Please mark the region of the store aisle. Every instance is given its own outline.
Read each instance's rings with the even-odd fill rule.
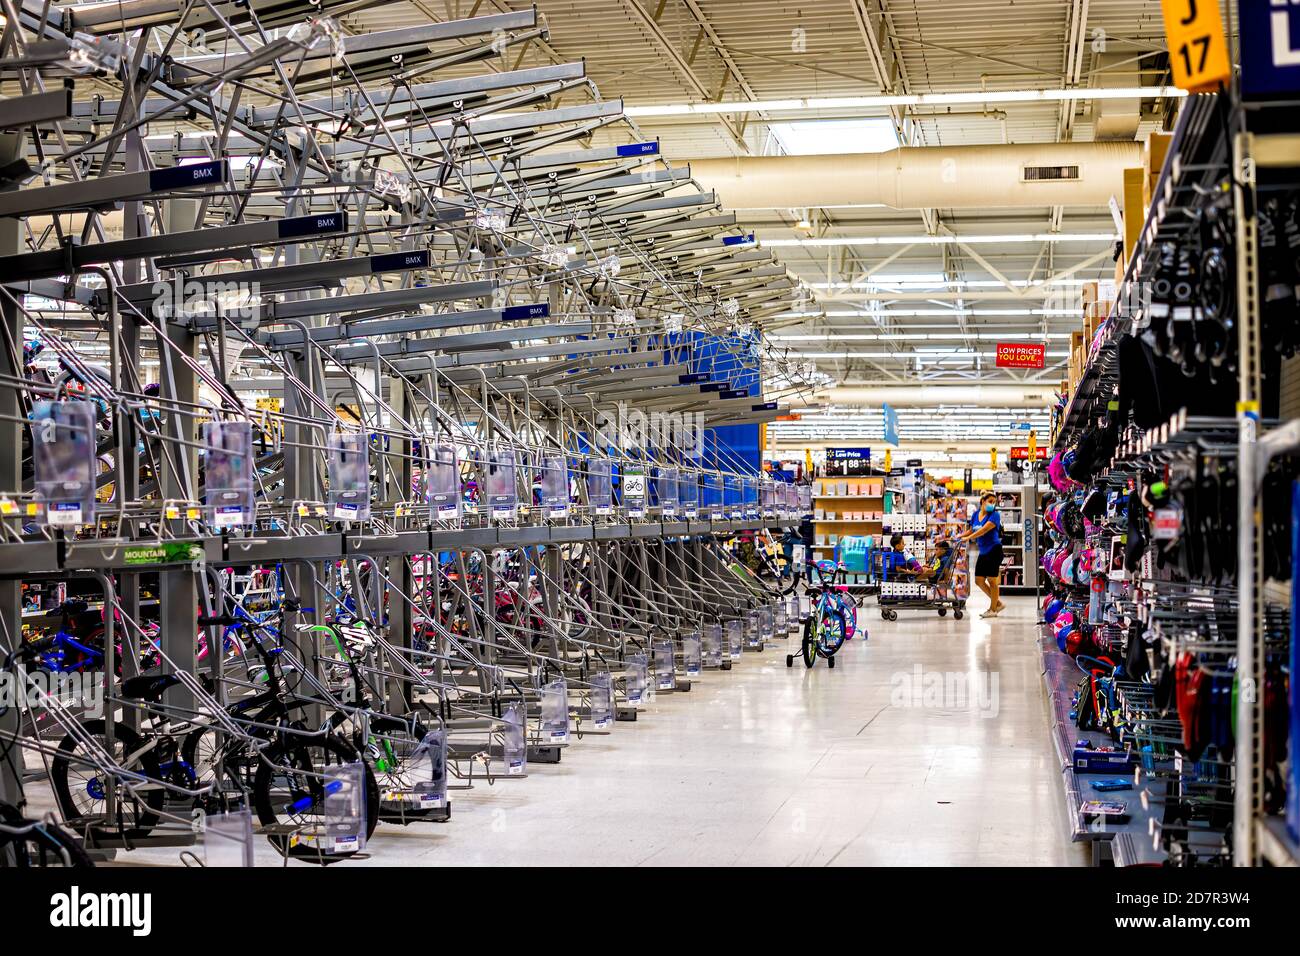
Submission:
[[[608,738],[587,737],[568,750],[559,766],[532,766],[530,778],[453,794],[453,822],[445,827],[400,829],[380,825],[373,861],[381,864],[792,865],[859,864],[991,865],[1085,863],[1087,854],[1066,842],[1063,801],[1048,732],[1031,624],[1035,613],[1031,598],[1008,598],[1009,609],[993,622],[906,612],[892,625],[865,609],[871,640],[845,648],[835,669],[786,669],[783,653],[747,654],[731,673],[708,674],[687,694],[662,696],[634,723],[618,724]],[[983,681],[970,695],[955,694],[970,674]],[[954,694],[944,701],[936,677]]]

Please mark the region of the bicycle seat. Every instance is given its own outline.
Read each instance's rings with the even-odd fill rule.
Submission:
[[[163,675],[142,675],[127,679],[122,683],[121,692],[123,697],[131,699],[154,701],[159,701],[164,692],[180,683],[180,677],[175,674],[165,674]]]

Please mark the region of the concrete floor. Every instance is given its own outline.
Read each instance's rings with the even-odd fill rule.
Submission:
[[[1083,848],[1066,843],[1064,800],[1049,733],[1032,631],[1034,604],[1029,598],[1013,598],[997,620],[978,619],[986,600],[978,596],[974,611],[961,622],[929,612],[901,612],[897,623],[882,622],[872,605],[861,612],[871,638],[850,642],[834,668],[786,668],[782,649],[746,655],[731,672],[707,672],[688,694],[662,695],[645,708],[636,723],[618,723],[610,734],[573,742],[558,765],[530,765],[528,777],[452,792],[453,816],[449,825],[380,826],[368,848],[370,859],[344,865],[951,865],[1080,865],[1089,862]],[[176,850],[150,850],[118,857],[125,864],[176,863]],[[259,839],[258,864],[280,865],[280,858]]]

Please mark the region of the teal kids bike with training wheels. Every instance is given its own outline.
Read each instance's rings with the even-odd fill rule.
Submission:
[[[807,668],[813,668],[818,658],[823,658],[832,669],[835,665],[835,656],[845,642],[858,634],[858,604],[847,587],[845,568],[828,561],[807,564],[809,579],[806,595],[809,603],[809,612],[805,618],[800,638],[799,656]],[[794,667],[795,654],[786,654],[787,667]],[[860,636],[865,640],[868,633],[863,629]],[[817,583],[812,580],[815,574]]]

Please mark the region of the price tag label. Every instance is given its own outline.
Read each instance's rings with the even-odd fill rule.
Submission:
[[[1214,91],[1230,80],[1232,71],[1219,3],[1215,0],[1162,0],[1162,9],[1174,86],[1192,93]]]
[[[80,503],[70,502],[55,502],[50,507],[48,513],[48,522],[51,526],[62,527],[68,527],[83,524],[83,510]]]
[[[1153,540],[1176,540],[1181,532],[1182,516],[1180,509],[1174,508],[1160,508],[1155,511],[1152,526],[1151,536]]]

